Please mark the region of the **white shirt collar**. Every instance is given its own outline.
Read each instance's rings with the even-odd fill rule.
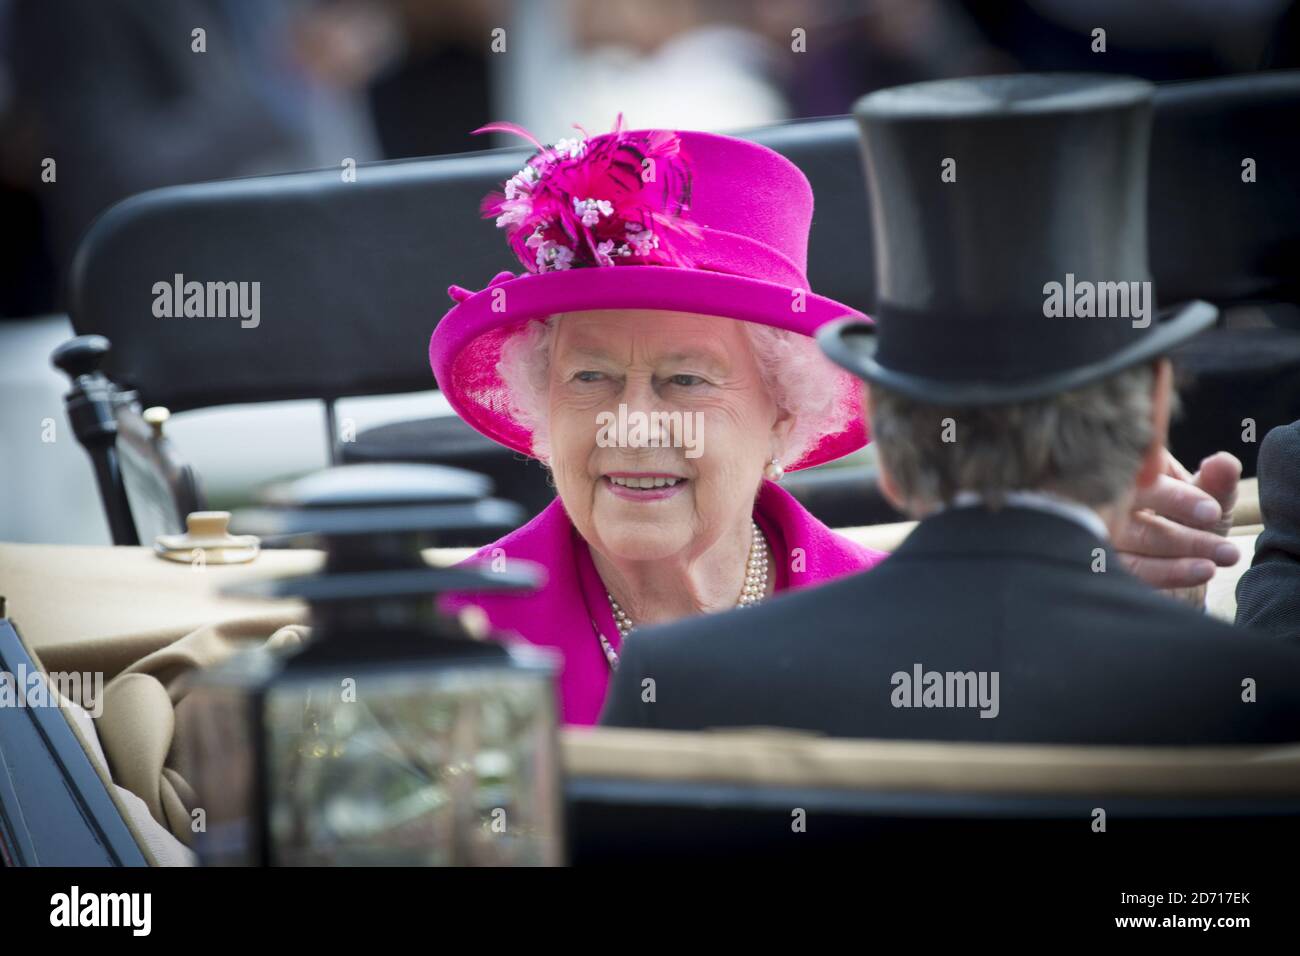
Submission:
[[[1043,511],[1054,514],[1081,525],[1101,540],[1107,541],[1108,533],[1105,523],[1097,513],[1087,506],[1047,492],[1026,490],[1005,492],[1002,499],[1006,505]],[[963,491],[956,494],[950,507],[955,509],[983,505],[983,499],[975,492]]]

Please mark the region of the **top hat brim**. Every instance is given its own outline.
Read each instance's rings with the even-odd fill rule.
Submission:
[[[1196,300],[1161,311],[1152,330],[1127,346],[1097,361],[1036,377],[1012,382],[940,379],[894,369],[880,363],[876,355],[879,343],[875,326],[850,317],[837,320],[822,327],[816,335],[819,345],[832,361],[860,378],[915,400],[937,405],[972,406],[1032,401],[1087,386],[1140,363],[1158,358],[1212,325],[1218,316],[1218,309],[1207,301]]]

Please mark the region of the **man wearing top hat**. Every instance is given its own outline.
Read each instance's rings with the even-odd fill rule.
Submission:
[[[666,729],[777,725],[840,736],[1097,744],[1202,744],[1300,739],[1300,647],[1227,625],[1151,589],[1126,572],[1113,547],[1133,502],[1168,467],[1163,446],[1174,397],[1168,351],[1213,323],[1217,310],[1204,301],[1157,308],[1148,270],[1145,216],[1151,86],[1123,77],[1028,75],[924,83],[870,94],[855,106],[864,150],[879,282],[874,325],[844,319],[824,327],[817,338],[829,356],[867,382],[867,411],[885,495],[921,522],[897,551],[874,569],[820,587],[790,592],[760,606],[636,634],[627,642],[601,722]]]

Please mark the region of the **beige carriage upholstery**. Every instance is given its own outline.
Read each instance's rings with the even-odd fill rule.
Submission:
[[[252,645],[291,645],[309,635],[305,607],[293,601],[264,602],[223,597],[218,590],[239,580],[308,572],[320,566],[321,554],[310,551],[265,551],[250,565],[193,567],[159,560],[150,549],[0,544],[0,595],[34,657],[48,670],[101,671],[105,681],[102,713],[93,721],[82,707],[94,711],[95,700],[74,701],[68,716],[150,862],[162,865],[191,863],[189,816],[196,797],[177,769],[176,725],[186,719],[182,676]],[[1049,787],[1098,776],[1125,786],[1233,786],[1237,790],[1293,784],[1300,759],[1294,751],[1188,752],[1171,756],[1155,751],[1125,751],[1105,760],[1060,748],[981,748],[964,745],[821,741],[781,732],[667,735],[591,730],[566,732],[565,762],[574,772],[638,776],[646,772],[666,775],[721,774],[758,783],[835,781],[844,786],[978,787],[981,779],[993,787]],[[1238,518],[1253,524],[1233,529],[1244,556],[1237,566],[1220,572],[1209,591],[1210,612],[1232,619],[1236,580],[1249,563],[1259,516],[1252,482],[1244,484]],[[845,534],[878,550],[893,550],[914,525],[902,523],[844,530]],[[448,550],[425,553],[431,564],[452,564],[468,552]],[[953,772],[953,767],[985,770],[973,775]]]
[[[1130,796],[1220,797],[1229,795],[1300,796],[1300,744],[1206,748],[1058,746],[833,739],[773,728],[695,732],[648,731],[618,728],[573,728],[563,733],[562,758],[567,774],[586,778],[884,791],[1034,795],[1084,793]]]

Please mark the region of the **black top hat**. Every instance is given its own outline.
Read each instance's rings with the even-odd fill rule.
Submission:
[[[1027,74],[920,83],[872,93],[854,105],[863,145],[877,269],[876,326],[844,319],[822,328],[817,339],[832,360],[869,381],[934,404],[969,405],[1031,400],[1082,386],[1164,353],[1214,322],[1216,307],[1199,300],[1161,313],[1156,309],[1148,265],[1146,215],[1152,85],[1134,78],[1060,74]]]

